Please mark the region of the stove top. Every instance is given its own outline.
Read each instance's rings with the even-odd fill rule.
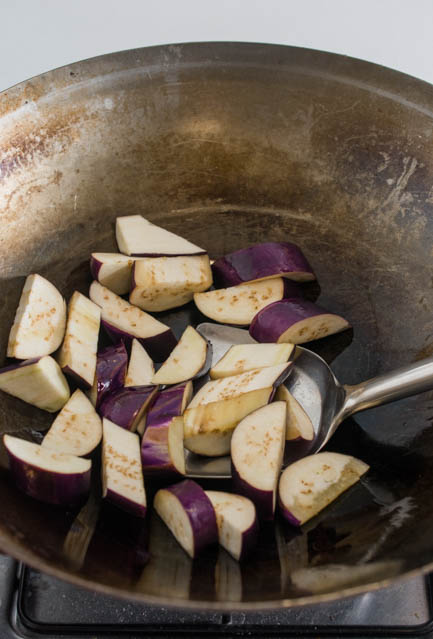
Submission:
[[[165,608],[121,600],[82,589],[18,564],[8,557],[0,556],[0,639],[8,639],[44,637],[48,639],[123,637],[135,638],[152,637],[209,637],[222,635],[226,637],[244,636],[273,637],[312,636],[367,637],[433,637],[433,601],[431,593],[430,577],[419,577],[385,589],[336,602],[273,612],[221,613],[192,612],[188,610]]]

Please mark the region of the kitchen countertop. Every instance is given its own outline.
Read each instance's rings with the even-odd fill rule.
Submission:
[[[304,0],[297,2],[290,0],[147,0],[73,0],[1,0],[0,21],[2,27],[0,42],[0,91],[47,70],[86,58],[119,50],[158,44],[208,40],[267,42],[326,50],[375,62],[413,75],[433,84],[433,39],[431,35],[433,23],[433,1],[419,0],[409,5],[405,0],[365,0],[357,3],[346,0]]]

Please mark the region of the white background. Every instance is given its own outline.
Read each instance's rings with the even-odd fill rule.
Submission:
[[[0,90],[52,68],[104,53],[148,45],[191,41],[228,40],[279,43],[332,51],[376,62],[405,72],[433,83],[433,0],[300,0],[0,0]]]

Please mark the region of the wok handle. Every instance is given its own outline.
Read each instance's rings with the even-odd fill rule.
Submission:
[[[360,411],[433,389],[433,357],[429,357],[418,362],[404,366],[396,370],[379,376],[355,385],[345,385],[344,389],[346,393],[342,411],[345,417]]]

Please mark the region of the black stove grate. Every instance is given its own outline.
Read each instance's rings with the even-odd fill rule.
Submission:
[[[383,590],[336,602],[273,612],[252,612],[228,614],[199,612],[145,605],[118,599],[85,590],[24,567],[20,573],[12,616],[17,636],[58,638],[75,637],[91,637],[97,639],[108,637],[171,637],[232,637],[243,636],[260,637],[327,636],[368,637],[433,636],[433,616],[430,577],[413,579]]]

